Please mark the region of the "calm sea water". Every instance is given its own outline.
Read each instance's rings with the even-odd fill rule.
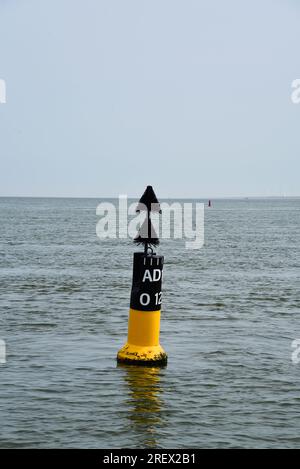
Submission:
[[[275,447],[300,448],[300,364],[293,364],[291,342],[300,336],[299,266],[300,199],[252,200],[214,200],[212,209],[205,209],[205,246],[199,251],[188,251],[181,240],[162,241],[159,252],[165,255],[161,342],[169,355],[168,368],[162,369],[116,366],[115,355],[126,339],[133,252],[135,248],[130,240],[101,241],[95,236],[97,199],[54,199],[0,198],[0,338],[7,342],[7,363],[0,365],[0,447],[185,448]]]

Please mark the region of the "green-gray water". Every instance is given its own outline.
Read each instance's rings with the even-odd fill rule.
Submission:
[[[299,298],[299,267],[300,199],[213,200],[213,209],[205,209],[205,246],[199,251],[187,251],[182,240],[162,240],[159,252],[165,256],[161,342],[169,355],[168,367],[160,370],[116,366],[115,355],[126,339],[128,310],[131,281],[132,255],[135,248],[130,240],[100,240],[95,236],[97,199],[56,199],[0,198],[1,229],[0,244],[0,338],[6,341],[8,361],[0,366],[0,447],[83,447],[104,448],[271,447],[300,448],[300,364],[293,364],[291,342],[300,337]]]

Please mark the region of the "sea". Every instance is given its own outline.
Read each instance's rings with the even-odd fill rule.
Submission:
[[[0,448],[300,448],[300,253],[300,198],[273,198],[213,199],[210,209],[206,200],[189,200],[191,204],[204,203],[204,245],[198,249],[186,249],[185,239],[162,239],[157,251],[165,257],[162,298],[161,343],[168,354],[168,365],[164,368],[117,365],[116,354],[126,341],[133,254],[138,249],[130,238],[99,239],[95,231],[99,219],[96,210],[101,198],[2,198],[0,202],[0,348]]]

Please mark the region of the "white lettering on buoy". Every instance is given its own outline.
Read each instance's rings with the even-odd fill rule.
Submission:
[[[161,278],[161,270],[159,269],[154,269],[153,272],[153,278],[152,278],[150,270],[146,269],[144,274],[142,282],[144,282],[147,280],[149,280],[151,282],[155,282],[160,280]]]
[[[156,305],[160,305],[162,303],[162,299],[161,297],[162,293],[160,292],[155,294]]]
[[[152,279],[150,271],[148,269],[146,270],[145,271],[142,282],[145,282],[145,280],[150,280],[148,281],[152,282]]]
[[[150,295],[146,293],[142,293],[140,297],[140,301],[141,305],[146,306],[150,303]]]
[[[159,281],[161,278],[161,272],[163,272],[159,269],[154,269],[153,272],[153,281]]]

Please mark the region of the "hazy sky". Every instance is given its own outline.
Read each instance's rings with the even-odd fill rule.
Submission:
[[[7,104],[0,104],[0,195],[41,196],[116,196],[121,193],[138,198],[147,184],[152,184],[159,197],[198,197],[270,195],[300,195],[300,105],[291,104],[291,82],[300,76],[300,2],[296,0],[28,0],[0,0],[0,79],[6,80]]]

